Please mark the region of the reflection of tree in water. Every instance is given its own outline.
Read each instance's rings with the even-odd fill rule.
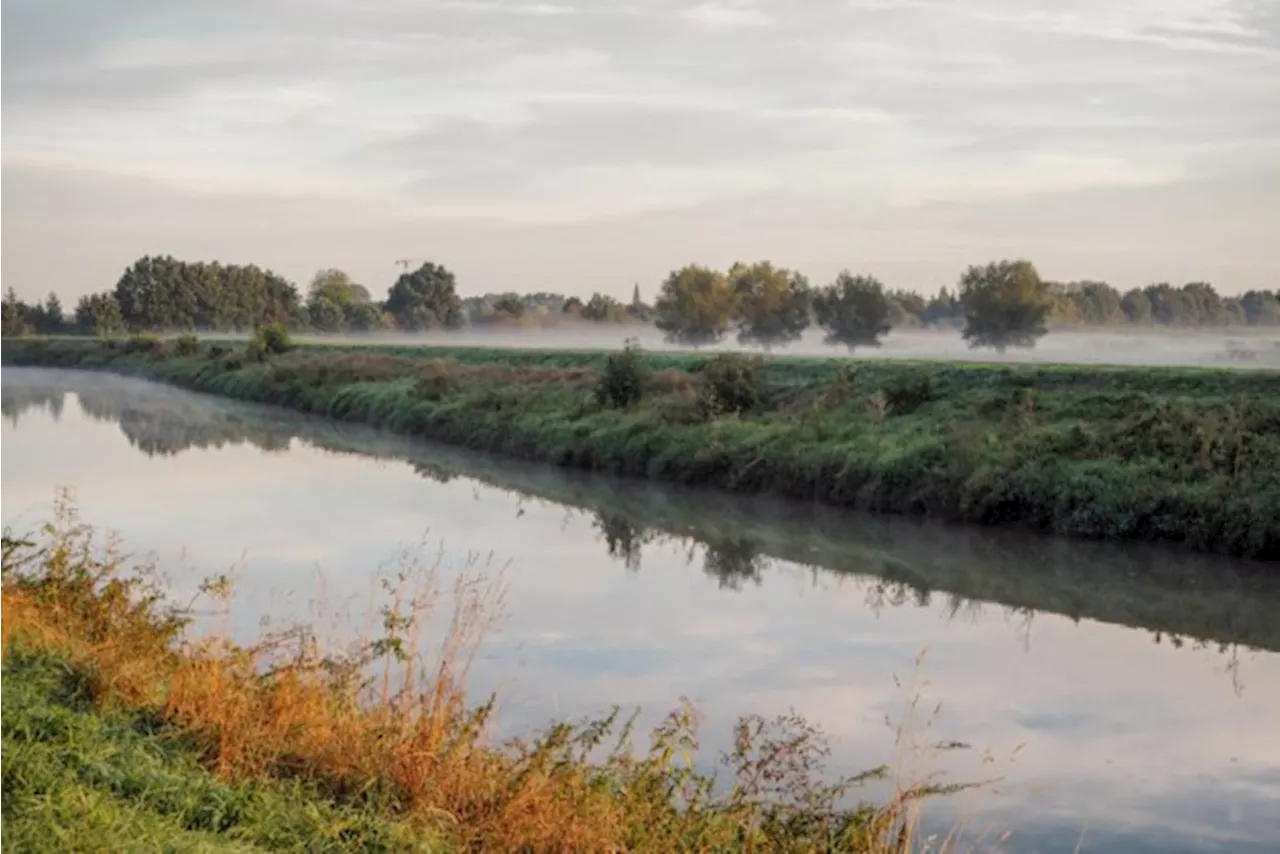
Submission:
[[[416,459],[410,461],[413,471],[423,478],[443,484],[449,482],[457,476],[457,472],[432,462],[424,460]]]
[[[628,571],[639,571],[641,559],[641,547],[650,537],[649,533],[641,528],[636,528],[627,517],[616,513],[598,511],[593,522],[593,527],[600,532],[606,543],[609,556],[621,560]]]
[[[770,566],[770,559],[760,553],[759,545],[756,541],[746,538],[732,538],[705,542],[703,571],[717,579],[721,589],[742,590],[748,580],[758,586],[762,583],[763,572]]]
[[[0,394],[0,411],[14,426],[18,425],[20,416],[33,409],[48,410],[55,422],[59,420],[63,410],[65,393],[61,391],[52,391],[44,387],[34,386],[21,386],[15,387],[11,384],[5,386]]]
[[[932,602],[932,591],[907,582],[880,580],[869,585],[866,590],[865,603],[878,617],[886,606],[893,608],[900,607],[910,602],[919,607],[926,607]]]

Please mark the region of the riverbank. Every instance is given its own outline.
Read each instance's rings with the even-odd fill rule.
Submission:
[[[528,740],[493,745],[485,736],[491,704],[468,707],[464,689],[467,659],[481,639],[487,603],[474,586],[456,587],[442,661],[427,664],[416,652],[431,579],[399,579],[380,615],[380,633],[345,654],[329,650],[306,626],[279,631],[246,648],[191,629],[192,607],[173,608],[143,568],[122,566],[65,505],[42,535],[18,540],[6,532],[3,556],[3,652],[4,822],[7,850],[118,850],[142,846],[165,850],[450,851],[838,851],[873,854],[913,850],[908,805],[933,788],[906,788],[889,808],[844,805],[857,783],[886,776],[885,768],[845,780],[821,780],[824,741],[799,718],[743,720],[717,786],[691,766],[696,744],[692,710],[675,711],[650,737],[648,749],[633,749],[629,725],[616,714],[598,722],[556,725]],[[229,602],[222,582],[205,584],[202,607]]]
[[[640,400],[620,408],[597,392],[609,370],[607,353],[443,348],[309,346],[270,356],[251,352],[241,343],[135,341],[5,340],[4,364],[99,369],[145,377],[200,391],[291,408],[558,465],[970,523],[1015,526],[1084,538],[1154,540],[1203,550],[1268,559],[1280,557],[1280,380],[1274,372],[1168,368],[1117,368],[888,362],[779,358],[753,362],[674,353],[638,354]]]

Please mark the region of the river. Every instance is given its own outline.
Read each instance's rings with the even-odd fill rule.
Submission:
[[[313,606],[367,602],[375,577],[409,555],[445,579],[467,572],[501,581],[503,615],[471,672],[477,697],[497,690],[501,732],[526,732],[555,718],[598,714],[616,702],[653,722],[688,696],[703,716],[704,749],[721,749],[738,715],[796,710],[831,736],[833,770],[847,773],[887,761],[913,776],[937,770],[952,781],[995,780],[983,788],[929,804],[933,826],[965,825],[968,836],[1011,834],[1005,850],[1110,852],[1275,851],[1280,832],[1280,576],[1272,567],[1135,545],[1118,546],[964,529],[563,472],[105,375],[6,367],[3,373],[3,524],[22,531],[48,518],[57,488],[72,487],[81,516],[166,570],[176,598],[189,596],[201,577],[234,569],[237,598],[228,632],[252,637],[260,627],[314,614]],[[894,732],[904,722],[919,744],[962,742],[969,747],[905,758]]]

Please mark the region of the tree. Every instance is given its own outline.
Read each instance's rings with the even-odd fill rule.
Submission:
[[[851,352],[860,346],[879,347],[881,337],[892,329],[891,317],[892,307],[881,282],[873,277],[860,275],[856,276],[845,270],[840,272],[832,283],[819,290],[813,301],[814,313],[818,323],[826,332],[825,341],[829,344],[846,346]]]
[[[40,320],[40,328],[36,329],[43,334],[56,335],[62,333],[65,328],[65,319],[62,304],[56,293],[51,291],[47,297],[42,312],[42,316]]]
[[[964,310],[965,326],[962,335],[971,347],[993,347],[1000,353],[1009,347],[1034,347],[1036,340],[1046,333],[1045,322],[1051,306],[1049,290],[1031,263],[1024,260],[1006,261],[971,267],[962,276],[960,284],[960,300]]]
[[[618,323],[625,322],[628,317],[626,308],[615,298],[596,292],[581,309],[580,314],[583,319],[601,322],[613,322]]]
[[[1074,282],[1068,286],[1068,292],[1072,297],[1076,305],[1076,314],[1081,323],[1093,325],[1110,325],[1124,322],[1126,318],[1121,296],[1117,290],[1104,282],[1090,281]]]
[[[810,322],[812,292],[807,280],[801,275],[782,268],[775,268],[769,261],[761,261],[749,266],[737,262],[730,270],[728,276],[737,307],[738,341],[744,344],[758,344],[767,350],[799,339]]]
[[[125,332],[126,325],[120,305],[114,294],[109,292],[85,296],[78,302],[75,312],[76,326],[84,332],[107,338]]]
[[[441,265],[428,262],[412,272],[402,273],[390,289],[385,308],[400,328],[408,330],[422,330],[436,328],[458,328],[464,321],[461,303],[457,295],[454,274]]]
[[[1121,301],[1121,307],[1128,322],[1132,324],[1142,324],[1149,323],[1152,318],[1152,307],[1150,299],[1144,290],[1135,288],[1125,293]]]
[[[1241,297],[1241,305],[1245,320],[1249,325],[1262,326],[1280,325],[1280,293],[1269,291],[1249,290]]]
[[[735,296],[726,276],[721,272],[697,265],[689,265],[671,273],[663,283],[655,307],[657,327],[664,332],[669,341],[686,344],[696,347],[715,343],[721,340],[731,327],[735,311]]]
[[[369,327],[369,323],[376,317],[380,320],[382,314],[372,304],[371,296],[366,288],[356,282],[344,271],[334,268],[319,270],[313,277],[309,287],[306,308],[310,323],[315,328],[328,331],[339,331],[347,328],[378,328],[379,323]]]
[[[35,330],[30,320],[30,307],[16,297],[15,290],[11,287],[6,290],[2,306],[2,320],[0,332],[5,336],[20,336],[30,334]]]

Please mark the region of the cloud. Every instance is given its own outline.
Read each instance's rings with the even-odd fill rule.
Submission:
[[[1280,84],[1280,17],[1272,4],[1235,0],[1015,2],[1011,0],[827,0],[802,4],[636,0],[587,2],[204,0],[180,4],[125,0],[107,9],[89,0],[11,0],[4,27],[4,174],[17,179],[6,199],[5,235],[19,234],[4,268],[21,292],[28,282],[50,282],[74,296],[114,276],[91,245],[110,230],[114,254],[156,251],[155,237],[228,255],[288,258],[290,277],[336,262],[372,271],[380,255],[369,234],[412,235],[427,222],[451,232],[449,264],[487,254],[495,228],[553,241],[527,262],[572,293],[605,286],[597,272],[564,279],[565,262],[539,269],[540,259],[585,252],[572,232],[623,221],[646,241],[608,243],[632,265],[616,271],[620,286],[683,261],[765,241],[796,267],[820,266],[850,246],[849,227],[882,232],[865,264],[894,268],[900,247],[918,240],[913,256],[943,258],[939,245],[971,240],[974,253],[1026,229],[1026,220],[993,223],[1012,197],[1048,212],[1059,194],[1088,190],[1143,193],[1196,178],[1207,205],[1231,195],[1225,183],[1274,164],[1280,129],[1273,93]],[[1270,284],[1268,248],[1249,241],[1231,250],[1240,281],[1219,283],[1227,290]],[[299,259],[308,233],[350,233],[342,258]],[[1075,263],[1088,267],[1097,254],[1086,231],[1026,234],[1031,244],[1079,242]],[[968,221],[942,226],[899,216],[938,204],[964,205]],[[1195,238],[1194,212],[1184,211],[1185,252],[1219,252],[1222,246]],[[496,265],[478,264],[470,289],[499,288]],[[1113,275],[1164,261],[1151,248]],[[141,200],[159,194],[169,199],[167,211]],[[55,244],[83,246],[75,256],[52,251]],[[89,211],[115,212],[94,227]],[[266,209],[291,211],[290,217],[264,218]],[[932,278],[951,278],[940,260]],[[199,220],[205,235],[181,231]]]

